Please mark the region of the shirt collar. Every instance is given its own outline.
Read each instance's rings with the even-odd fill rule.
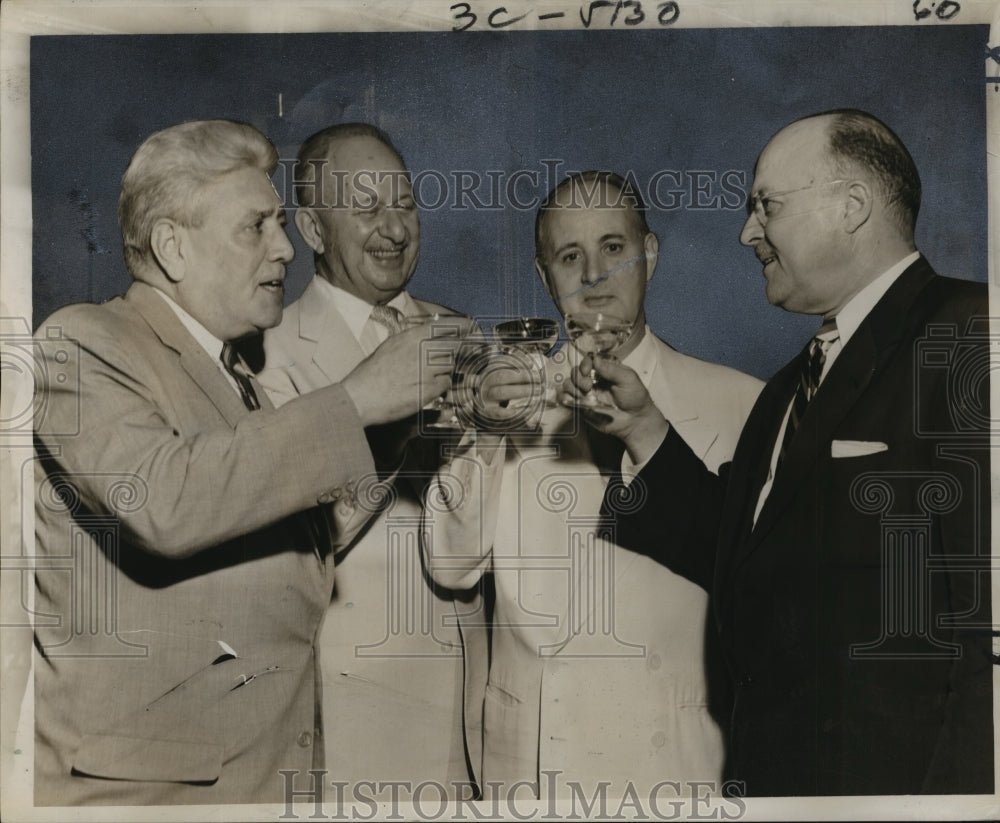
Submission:
[[[649,389],[658,360],[658,354],[649,326],[644,325],[644,334],[638,345],[622,362],[637,373],[645,388]]]
[[[224,342],[216,337],[166,293],[154,286],[155,291],[159,294],[174,312],[180,321],[199,344],[217,363],[221,363],[221,356]]]
[[[360,342],[363,331],[371,313],[372,305],[359,297],[331,283],[317,273],[314,277],[318,294],[326,306],[331,306],[343,317],[355,339]],[[419,307],[405,289],[386,304],[400,311],[404,317],[420,314]]]
[[[901,260],[876,278],[852,298],[836,316],[837,329],[841,345],[845,345],[871,311],[892,285],[907,268],[919,259],[920,253],[916,251]]]

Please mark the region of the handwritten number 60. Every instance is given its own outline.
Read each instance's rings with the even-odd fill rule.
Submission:
[[[931,8],[920,8],[922,0],[914,0],[913,5],[913,9],[916,21],[925,19],[933,13],[939,20],[948,20],[954,17],[960,10],[960,4],[951,0],[944,0],[940,4],[931,3]]]

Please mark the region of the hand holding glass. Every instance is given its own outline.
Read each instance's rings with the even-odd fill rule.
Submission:
[[[464,315],[441,313],[408,316],[403,319],[407,327],[420,326],[432,326],[431,339],[423,342],[420,367],[423,368],[428,358],[448,358],[457,365],[452,374],[452,389],[434,400],[423,408],[436,414],[422,423],[423,427],[442,430],[462,429],[452,396],[457,381],[461,381],[462,375],[457,366],[462,358],[458,354],[453,343],[447,342],[443,345],[435,345],[435,341],[453,341],[465,338],[474,332],[478,332],[475,321]]]
[[[553,398],[546,383],[546,357],[559,339],[559,326],[557,321],[549,318],[520,318],[496,323],[493,327],[493,336],[496,343],[489,360],[477,374],[477,415],[480,426],[497,431],[536,430],[541,422],[541,413]]]
[[[632,334],[633,324],[620,317],[600,312],[581,312],[566,315],[565,320],[567,334],[578,351],[598,357],[608,357],[628,341]],[[596,370],[591,369],[590,374],[593,386],[586,396],[590,406],[605,405],[599,401],[594,391],[598,384]]]

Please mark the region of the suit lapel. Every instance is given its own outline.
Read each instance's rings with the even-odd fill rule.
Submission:
[[[314,279],[310,283],[297,304],[299,308],[299,338],[314,343],[312,361],[331,383],[338,383],[359,363],[364,359],[364,353],[351,331],[346,321],[329,300],[319,293]]]
[[[227,381],[220,368],[205,350],[186,329],[172,309],[153,287],[141,282],[135,282],[125,297],[143,317],[163,343],[178,354],[181,365],[192,380],[211,401],[230,425],[234,426],[245,416],[250,413],[235,390]],[[263,406],[266,399],[264,391],[259,386],[255,386]]]
[[[748,417],[742,432],[731,464],[727,485],[731,492],[726,497],[720,523],[719,547],[714,576],[714,591],[721,592],[730,590],[729,581],[736,567],[737,561],[749,551],[749,545],[761,532],[755,531],[751,534],[752,521],[760,491],[766,479],[777,432],[793,391],[802,360],[797,357],[765,385]],[[726,597],[715,597],[714,602],[717,622],[723,623],[725,605],[731,601]]]
[[[783,460],[751,536],[751,544],[756,544],[770,529],[794,496],[804,479],[817,468],[838,426],[868,385],[875,371],[877,353],[870,328],[864,323],[843,349],[807,408],[796,434]],[[779,424],[791,399],[805,356],[796,359],[788,389],[783,393],[785,400],[778,414]],[[757,490],[762,486],[778,432],[776,427],[762,465],[763,471]]]
[[[746,557],[765,537],[811,473],[821,469],[837,428],[851,410],[895,348],[907,325],[912,322],[910,315],[920,293],[935,274],[921,257],[901,275],[861,324],[840,353],[807,409],[795,438],[782,464],[756,524],[745,543],[741,557]],[[750,519],[766,475],[781,420],[791,399],[797,377],[807,354],[803,352],[768,384],[767,391],[774,385],[776,389],[771,406],[773,416],[767,428],[768,436],[759,444],[750,473],[743,478],[747,506],[743,513],[743,535],[750,527]]]
[[[705,429],[699,422],[699,410],[691,401],[691,395],[685,390],[690,381],[686,372],[683,356],[654,335],[652,339],[657,351],[657,358],[649,380],[648,390],[654,404],[696,455],[703,460],[718,436],[718,432]]]
[[[671,423],[677,425],[697,420],[699,415],[696,409],[685,403],[683,393],[679,399],[673,388],[678,385],[683,387],[685,381],[681,366],[680,356],[668,345],[654,336],[653,343],[657,352],[656,360],[649,378],[648,390],[655,405]]]
[[[741,495],[738,516],[739,535],[748,534],[752,527],[752,520],[759,496],[767,477],[774,448],[780,426],[793,394],[806,357],[805,352],[788,364],[765,386],[746,423],[733,460],[729,482],[734,488],[745,489],[747,493]]]

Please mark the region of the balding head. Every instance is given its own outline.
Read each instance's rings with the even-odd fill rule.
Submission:
[[[370,124],[350,123],[334,125],[308,138],[299,151],[295,177],[298,208],[295,217],[296,226],[313,252],[317,275],[370,304],[384,304],[403,291],[416,269],[420,244],[419,218],[408,172],[399,153],[385,133]]]
[[[817,120],[824,125],[827,137],[826,148],[830,163],[837,176],[849,178],[863,174],[870,179],[883,206],[887,209],[902,235],[912,239],[921,202],[921,184],[919,174],[911,155],[899,137],[883,122],[869,113],[855,109],[837,109],[814,115],[805,120]]]
[[[779,130],[763,149],[756,165],[746,221],[739,239],[753,248],[763,267],[769,302],[794,312],[832,316],[872,280],[913,251],[914,224],[920,201],[920,182],[911,157],[897,136],[875,117],[856,110],[835,110],[802,118]]]

